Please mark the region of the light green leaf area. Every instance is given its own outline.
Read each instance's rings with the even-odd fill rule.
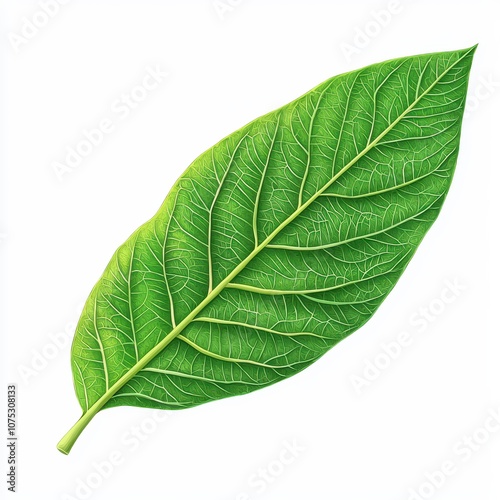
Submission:
[[[59,445],[60,450],[67,453],[80,432],[99,409],[123,405],[170,409],[187,408],[221,398],[248,393],[294,375],[318,359],[341,340],[362,326],[374,313],[396,283],[439,212],[450,185],[457,158],[459,138],[473,49],[395,59],[331,78],[293,102],[246,125],[198,157],[177,181],[156,215],[137,230],[117,251],[87,300],[72,346],[72,364],[76,394],[85,414]]]

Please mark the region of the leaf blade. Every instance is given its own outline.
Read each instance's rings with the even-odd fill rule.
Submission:
[[[76,392],[87,420],[102,408],[124,404],[160,408],[182,408],[264,387],[300,371],[369,319],[399,279],[419,243],[439,213],[454,170],[469,69],[473,49],[405,58],[375,65],[328,80],[294,102],[247,125],[202,154],[181,177],[154,218],[142,227],[119,249],[89,299],[75,337],[72,356]],[[101,363],[94,344],[102,336]],[[105,363],[111,363],[114,370],[105,378]],[[92,322],[98,337],[91,335]]]

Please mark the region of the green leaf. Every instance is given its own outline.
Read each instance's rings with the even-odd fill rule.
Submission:
[[[170,409],[187,408],[225,397],[244,394],[285,379],[307,367],[370,318],[394,286],[441,209],[455,169],[469,72],[475,47],[466,50],[422,55],[387,61],[329,79],[300,98],[242,127],[197,158],[178,180],[155,216],[143,225],[117,250],[89,297],[77,327],[71,353],[75,390],[84,413],[58,445],[59,450],[67,454],[83,429],[100,409],[123,405]]]

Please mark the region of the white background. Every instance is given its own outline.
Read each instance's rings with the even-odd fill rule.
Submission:
[[[429,498],[499,500],[500,432],[486,435],[480,430],[491,411],[500,411],[500,384],[498,318],[498,220],[500,84],[498,2],[374,1],[175,1],[73,0],[20,44],[24,24],[42,11],[37,1],[2,1],[2,207],[0,251],[2,256],[2,324],[4,381],[19,384],[19,500],[67,498],[213,500],[329,498],[347,500],[406,500],[413,488]],[[369,323],[299,375],[256,393],[174,413],[122,407],[101,412],[84,432],[68,457],[57,452],[56,443],[80,415],[70,372],[69,341],[82,304],[117,246],[139,225],[154,214],[176,178],[198,154],[250,120],[292,100],[332,75],[394,57],[469,47],[478,42],[454,184],[442,212],[397,287]],[[58,179],[52,166],[105,118],[112,120],[115,129],[75,168]],[[383,345],[406,331],[414,341],[358,393],[352,376],[362,377],[367,362],[382,361]],[[126,116],[112,107],[156,66],[170,74]],[[456,467],[439,488],[425,487],[426,475],[438,470],[447,459]],[[458,442],[474,432],[485,442],[467,458]],[[107,477],[96,474],[94,465],[120,453],[121,461]],[[302,449],[285,465],[278,462],[286,441]],[[446,292],[448,279],[464,288],[455,295]],[[384,27],[378,13],[391,7],[393,12]],[[421,306],[435,311],[430,320],[421,320]],[[131,437],[134,427],[142,428],[139,446]],[[255,481],[256,474],[269,468],[268,480]],[[345,43],[357,50],[348,58]],[[76,485],[91,481],[89,491]],[[439,296],[452,297],[445,305]]]

